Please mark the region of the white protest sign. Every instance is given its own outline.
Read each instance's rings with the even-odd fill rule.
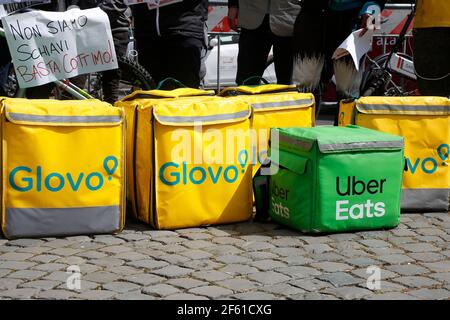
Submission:
[[[82,10],[76,8],[63,12],[57,12],[35,11],[3,17],[2,21],[17,77],[20,87],[27,88],[83,74],[108,70],[117,68],[117,61],[109,21],[105,12],[98,8]]]
[[[370,51],[372,47],[372,43],[373,35],[374,34],[373,30],[368,30],[363,36],[359,36],[362,30],[362,28],[351,33],[335,51],[332,58],[335,59],[339,59],[347,55],[351,55],[355,66],[357,71],[359,68],[361,59],[366,53]]]
[[[16,3],[37,2],[47,2],[47,3],[51,1],[49,0],[0,0],[0,4],[5,4]]]

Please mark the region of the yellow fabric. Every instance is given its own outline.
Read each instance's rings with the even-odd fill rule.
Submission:
[[[195,99],[197,100],[213,98],[214,91],[188,88],[180,88],[172,90],[147,90],[149,91],[139,90],[135,91],[119,101],[115,102],[115,107],[121,108],[125,111],[127,124],[126,141],[127,151],[126,149],[127,165],[127,198],[131,204],[132,209],[131,214],[136,218],[138,218],[138,212],[136,205],[135,185],[134,176],[138,174],[135,170],[136,159],[134,159],[136,139],[136,134],[142,134],[142,131],[136,131],[136,124],[145,120],[141,118],[137,118],[136,113],[138,108],[149,108],[147,121],[150,121],[152,116],[152,109],[155,104],[163,100]],[[147,222],[148,215],[144,215],[139,217],[143,221]],[[145,149],[142,153],[144,155]]]
[[[447,0],[418,0],[417,5],[416,15],[414,25],[415,28],[445,27],[450,27],[450,2]],[[448,41],[448,39],[442,39],[442,41]]]
[[[356,110],[355,124],[364,127],[402,136],[405,138],[405,157],[407,158],[409,170],[403,173],[403,189],[410,189],[446,189],[450,188],[449,150],[450,138],[450,99],[435,97],[364,97],[354,102]],[[394,110],[388,111],[382,109],[386,106],[396,106]],[[367,105],[372,105],[372,108],[367,108]],[[414,108],[419,109],[414,112]]]
[[[354,123],[355,119],[354,120],[355,112],[355,108],[356,104],[354,100],[344,100],[340,102],[339,111],[338,125],[340,126],[344,126],[344,127]]]
[[[150,99],[139,101],[134,100],[117,104],[130,110],[135,109],[133,118],[126,119],[134,122],[135,134],[134,166],[131,170],[134,174],[136,191],[134,198],[136,217],[158,229],[172,229],[222,223],[228,223],[248,220],[252,214],[251,181],[251,167],[247,161],[241,166],[242,159],[237,155],[249,154],[249,132],[251,111],[247,103],[240,101],[231,101],[218,97],[203,96],[172,99]],[[218,159],[221,154],[233,156],[229,163]],[[227,139],[230,132],[238,133],[239,137],[230,137],[236,144],[230,144]],[[231,184],[224,177],[225,171],[230,181],[237,177]],[[197,184],[201,179],[205,172],[205,180]],[[225,138],[222,142],[213,138]],[[200,159],[194,158],[200,155]]]
[[[253,114],[252,121],[253,136],[254,144],[251,157],[253,166],[253,174],[254,176],[266,159],[271,128],[304,127],[313,127],[315,123],[315,104],[313,94],[296,92],[296,86],[292,85],[275,85],[271,84],[252,87],[242,86],[234,88],[228,88],[223,90],[220,94],[225,96],[231,91],[239,92],[243,95],[233,96],[226,99],[235,100],[241,100],[249,103],[252,107]],[[303,101],[305,102],[292,104],[293,101]],[[256,108],[259,103],[261,107]]]
[[[125,161],[124,157],[125,131],[122,111],[107,104],[96,100],[68,101],[13,99],[8,98],[1,101],[2,169],[2,190],[3,198],[2,207],[4,212],[5,208],[68,208],[106,206],[121,206],[121,229],[124,225],[125,213],[124,205],[125,197]],[[25,116],[81,116],[85,117],[100,116],[119,117],[118,121],[98,123],[86,122],[69,123],[68,120],[59,122],[13,120],[19,114]],[[10,186],[10,179],[20,188],[30,188],[25,193]],[[3,232],[6,221],[4,213],[2,219]],[[112,158],[117,159],[117,165],[114,171],[114,162]],[[61,187],[60,179],[65,179]],[[12,173],[19,168],[16,175]]]

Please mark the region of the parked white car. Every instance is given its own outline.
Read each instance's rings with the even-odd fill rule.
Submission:
[[[218,75],[218,69],[217,67],[218,63],[217,54],[219,49],[217,36],[210,36],[210,48],[205,62],[206,72],[203,82],[203,86],[206,88],[216,89],[218,85],[218,77],[220,88],[236,85],[235,81],[237,69],[238,43],[238,34],[233,35],[220,35],[220,47],[219,78]],[[276,83],[276,77],[273,63],[271,63],[265,71],[263,77],[271,83]],[[269,57],[271,57],[272,53],[271,50]]]

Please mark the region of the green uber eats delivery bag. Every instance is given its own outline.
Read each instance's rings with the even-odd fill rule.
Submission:
[[[400,205],[402,174],[404,167],[403,138],[356,126],[340,127],[322,126],[324,127],[276,129],[279,137],[279,146],[272,140],[271,145],[271,163],[279,164],[278,172],[270,177],[269,191],[270,199],[268,206],[270,217],[277,222],[308,233],[335,232],[389,228],[398,226],[400,218]]]

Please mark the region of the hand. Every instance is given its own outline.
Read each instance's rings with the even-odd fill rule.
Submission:
[[[362,15],[361,18],[361,23],[360,28],[361,26],[362,30],[359,35],[359,37],[363,37],[369,29],[368,23],[370,18],[371,18],[371,15],[366,13],[367,14]]]
[[[238,29],[238,11],[239,11],[238,7],[229,7],[228,12],[228,19],[230,27],[232,30],[237,31]]]

